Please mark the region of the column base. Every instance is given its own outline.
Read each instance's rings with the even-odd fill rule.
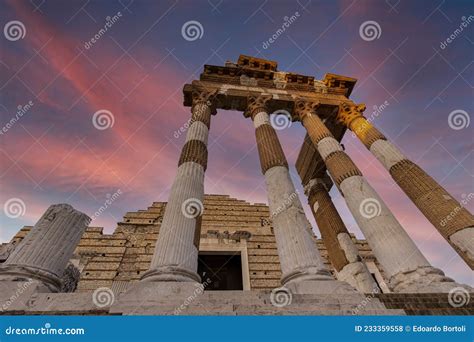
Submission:
[[[304,268],[295,269],[290,272],[283,275],[281,279],[281,283],[286,286],[288,284],[296,282],[307,281],[319,281],[334,280],[331,274],[328,270],[314,267],[310,267]]]
[[[43,292],[60,292],[61,286],[61,282],[60,278],[56,275],[46,270],[41,269],[33,267],[22,265],[7,264],[0,266],[0,280],[2,281],[7,280],[5,281],[19,282],[38,281],[44,285]]]
[[[447,293],[458,286],[466,289],[471,292],[472,290],[471,286],[458,284],[452,279],[445,276],[441,270],[430,266],[425,267],[419,267],[414,270],[401,272],[391,277],[389,285],[394,292],[405,293]]]
[[[18,279],[12,280],[0,277],[0,314],[4,314],[9,311],[18,314],[19,311],[25,313],[25,309],[31,306],[37,298],[39,293],[42,293],[49,296],[51,291],[44,285],[44,283],[37,280],[29,279],[27,281]]]
[[[141,278],[141,281],[150,282],[195,282],[200,283],[201,279],[198,274],[187,269],[177,266],[162,266],[155,268],[151,269],[145,272]]]
[[[293,294],[319,294],[323,295],[338,294],[358,294],[357,290],[352,287],[348,283],[336,280],[332,279],[314,280],[306,280],[297,282],[293,282],[283,285]]]
[[[346,282],[350,285],[355,288],[362,293],[376,293],[381,292],[377,285],[374,281],[365,264],[359,261],[360,262],[356,262],[350,263],[343,267],[337,274],[337,279],[341,281]]]
[[[125,292],[119,295],[110,308],[109,314],[136,315],[160,315],[167,311],[172,314],[180,314],[180,307],[192,304],[195,300],[199,301],[204,291],[204,285],[193,281],[174,281],[156,280],[149,278],[147,280],[138,282],[133,285]]]

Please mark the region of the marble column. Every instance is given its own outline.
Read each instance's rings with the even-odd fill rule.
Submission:
[[[360,292],[365,293],[379,292],[380,290],[377,285],[367,267],[360,256],[358,249],[354,243],[331,198],[328,191],[332,184],[331,180],[326,176],[321,178],[313,178],[305,185],[305,192],[308,197],[308,202],[310,206],[321,234],[322,239],[328,253],[328,258],[336,271],[338,280],[345,281],[355,288]]]
[[[215,97],[215,92],[195,91],[193,95],[192,118],[187,134],[185,143],[179,160],[177,173],[171,189],[155,248],[150,268],[141,278],[145,281],[200,282],[200,278],[197,273],[201,215],[204,209],[203,203],[204,197],[204,176],[207,165],[207,146],[211,115],[216,113],[213,104]]]
[[[49,291],[58,292],[61,287],[61,278],[65,269],[75,250],[84,232],[91,220],[87,215],[74,209],[73,207],[67,204],[58,204],[50,206],[31,230],[9,256],[5,263],[0,266],[0,279],[18,281],[36,280],[44,284]]]
[[[360,171],[319,117],[314,113],[320,104],[306,101],[296,101],[295,110],[315,146],[325,163],[329,173],[344,197],[350,210],[372,249],[374,254],[390,280],[390,285],[394,292],[446,292],[459,285],[449,278],[445,277],[442,271],[433,267],[423,255],[380,197],[365,179]]]
[[[256,137],[262,172],[265,177],[270,211],[272,219],[282,273],[281,283],[285,286],[306,281],[334,280],[325,266],[317,249],[315,241],[297,193],[289,174],[287,161],[274,128],[270,125],[267,104],[271,97],[266,95],[258,97],[249,97],[247,110],[253,120],[256,131]],[[317,291],[317,284],[313,290]]]
[[[398,148],[387,140],[384,135],[369,122],[363,115],[366,105],[351,105],[343,103],[340,107],[338,119],[352,131],[382,164],[389,172],[395,181],[439,232],[451,245],[470,267],[474,270],[474,216],[430,176],[417,165],[405,157]]]

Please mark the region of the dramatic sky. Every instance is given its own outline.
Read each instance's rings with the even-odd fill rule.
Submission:
[[[468,125],[473,109],[474,67],[473,63],[474,23],[472,1],[366,1],[360,0],[328,1],[249,1],[213,0],[206,1],[86,0],[7,1],[0,0],[0,27],[11,27],[1,35],[0,76],[1,97],[0,172],[1,187],[0,242],[7,242],[23,225],[33,225],[49,204],[66,202],[91,216],[112,194],[120,190],[121,194],[111,207],[94,221],[93,226],[102,226],[110,234],[126,212],[145,208],[155,201],[167,201],[185,134],[175,134],[190,118],[190,109],[183,106],[182,86],[199,77],[204,64],[223,65],[227,60],[236,61],[240,53],[278,61],[280,70],[315,76],[320,79],[328,72],[351,76],[359,79],[351,98],[367,105],[367,116],[371,115],[374,106],[385,104],[385,108],[374,120],[374,124],[412,160],[419,164],[457,199],[470,198],[473,192],[473,123]],[[220,110],[211,122],[208,166],[205,185],[207,193],[226,194],[252,202],[267,202],[264,179],[261,175],[252,122],[240,113]],[[347,151],[433,265],[460,281],[474,284],[472,273],[441,236],[394,183],[387,172],[357,139],[348,134],[343,141]],[[296,122],[288,128],[278,131],[301,201],[306,203],[294,165],[305,130]],[[362,235],[337,190],[333,189],[331,193],[349,229],[358,236]],[[194,20],[201,26],[199,37],[182,35],[182,26]],[[104,128],[94,124],[94,113],[106,110],[113,121]],[[293,15],[297,18],[275,41],[264,48],[264,43]],[[111,28],[94,43],[84,46],[104,27],[107,17],[117,17]],[[370,20],[377,31],[374,37],[361,35],[359,27]],[[17,115],[18,106],[24,106],[33,103],[23,115]],[[474,204],[472,200],[466,205],[472,213]],[[465,20],[462,32],[454,33]],[[315,223],[306,205],[308,218]],[[443,43],[454,34],[451,42]]]

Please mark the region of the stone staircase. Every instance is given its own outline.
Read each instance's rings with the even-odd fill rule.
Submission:
[[[1,282],[0,287],[0,301],[9,305],[0,311],[0,315],[150,315],[221,315],[229,316],[252,315],[474,315],[474,303],[469,299],[474,297],[474,293],[470,293],[466,301],[457,307],[452,305],[447,293],[411,294],[392,293],[388,294],[365,295],[359,293],[303,294],[280,292],[275,295],[268,291],[198,291],[195,285],[181,285],[177,287],[171,284],[159,284],[142,282],[135,287],[130,289],[103,293],[100,296],[93,292],[55,293],[46,293],[36,284],[19,287],[18,282]],[[15,300],[12,299],[11,293],[15,293]]]
[[[474,315],[474,294],[472,293],[460,299],[462,301],[453,302],[454,306],[449,302],[449,295],[446,293],[435,293],[409,294],[392,293],[388,294],[378,294],[377,297],[388,309],[403,309],[407,315]]]
[[[272,304],[272,295],[267,291],[263,292],[255,291],[206,291],[193,298],[184,299],[178,295],[164,296],[157,298],[147,298],[141,303],[133,299],[129,300],[119,296],[117,303],[110,308],[111,314],[137,315],[260,315],[405,315],[404,311],[400,309],[388,309],[376,298],[367,299],[364,295],[360,294],[335,295],[295,294],[287,296],[276,305]]]

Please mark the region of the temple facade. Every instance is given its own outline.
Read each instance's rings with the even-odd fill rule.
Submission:
[[[100,228],[88,227],[90,219],[67,204],[52,205],[33,228],[24,228],[4,249],[0,273],[1,301],[10,302],[2,312],[13,313],[29,312],[131,314],[351,314],[472,313],[473,306],[469,302],[471,288],[445,276],[443,271],[431,265],[340,143],[347,130],[352,131],[381,163],[404,192],[470,267],[474,266],[474,218],[463,206],[423,170],[409,159],[364,117],[365,105],[354,103],[350,98],[356,79],[328,73],[321,81],[308,76],[278,71],[276,62],[241,55],[236,63],[228,62],[223,66],[205,65],[200,79],[184,86],[184,105],[191,107],[191,120],[167,203],[155,203],[146,210],[127,214],[112,235],[104,235]],[[218,110],[241,111],[254,127],[262,175],[266,183],[268,204],[251,204],[222,195],[205,195],[204,177],[207,166],[207,141],[212,119]],[[306,130],[296,167],[306,194],[298,194],[289,173],[288,164],[276,132],[280,123],[298,121]],[[357,240],[345,225],[329,195],[333,185],[341,194],[366,240]],[[309,203],[322,238],[317,240],[302,207],[302,199]],[[468,298],[467,303],[453,305],[454,295]],[[102,306],[104,296],[108,301]]]

